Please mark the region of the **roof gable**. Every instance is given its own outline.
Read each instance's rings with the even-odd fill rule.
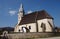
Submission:
[[[44,10],[40,11],[33,12],[30,14],[24,15],[24,17],[22,17],[22,19],[20,23],[19,24],[19,25],[31,23],[35,23],[37,19],[38,20],[45,19],[45,18],[52,19],[54,19]]]

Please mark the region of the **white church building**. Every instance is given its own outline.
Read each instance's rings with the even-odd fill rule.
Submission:
[[[44,10],[32,12],[30,14],[26,14],[25,16],[24,12],[25,14],[24,9],[22,4],[21,4],[18,15],[18,22],[16,26],[15,27],[14,32],[53,32],[54,28],[54,26],[53,17],[51,16]]]

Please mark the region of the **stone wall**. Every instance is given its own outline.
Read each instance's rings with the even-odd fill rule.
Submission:
[[[35,38],[46,37],[50,37],[54,35],[54,33],[9,33],[11,34],[7,34],[8,38],[10,39],[14,39],[25,38]]]

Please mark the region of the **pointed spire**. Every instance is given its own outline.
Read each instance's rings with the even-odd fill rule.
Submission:
[[[19,13],[23,13],[24,16],[25,11],[24,13],[24,9],[22,3],[21,3],[19,11]]]
[[[19,12],[22,11],[23,11],[23,7],[22,2],[20,6]]]
[[[24,11],[23,5],[21,4],[19,9],[18,18],[18,24],[19,24],[21,20],[24,15],[25,12]]]

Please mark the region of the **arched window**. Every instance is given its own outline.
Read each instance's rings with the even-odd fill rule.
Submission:
[[[20,33],[20,28],[19,31]]]
[[[31,29],[31,26],[29,26],[29,29]]]
[[[23,33],[25,29],[23,26],[22,29]]]
[[[46,25],[43,23],[41,23],[41,27],[43,31],[44,33],[46,29]]]

